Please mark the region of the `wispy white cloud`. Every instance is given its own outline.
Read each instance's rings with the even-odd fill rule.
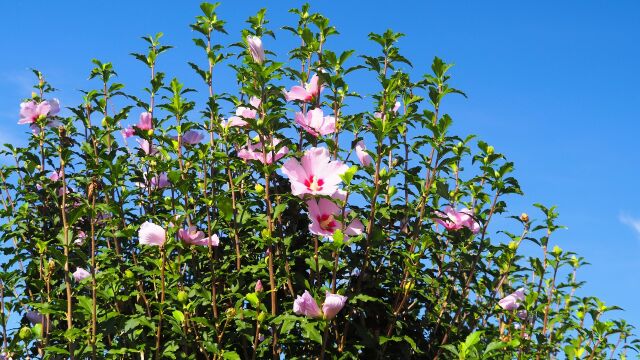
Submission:
[[[625,213],[620,213],[619,218],[620,222],[630,227],[635,231],[638,236],[640,236],[640,218],[633,217]]]

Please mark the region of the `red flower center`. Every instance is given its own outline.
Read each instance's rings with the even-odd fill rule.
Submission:
[[[318,215],[317,220],[321,228],[327,231],[332,232],[338,227],[337,223],[334,219],[333,215],[329,214],[323,214],[319,216]]]
[[[306,186],[308,190],[315,192],[320,191],[323,189],[324,181],[321,179],[317,178],[313,175],[310,175],[310,177],[304,181],[304,185]]]

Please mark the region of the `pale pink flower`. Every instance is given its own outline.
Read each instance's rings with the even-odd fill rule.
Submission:
[[[261,280],[258,280],[256,283],[255,288],[255,292],[262,292],[264,288],[263,287]]]
[[[498,305],[505,310],[510,311],[516,310],[520,305],[521,302],[525,300],[524,288],[520,288],[513,293],[505,297],[498,302]]]
[[[244,148],[240,149],[237,156],[245,160],[254,160],[262,162],[264,164],[271,164],[275,161],[277,161],[287,154],[289,150],[286,146],[281,147],[280,149],[275,152],[275,160],[274,157],[274,151],[277,147],[281,140],[274,138],[271,146],[266,149],[266,157],[263,151],[263,146],[262,142],[255,144],[249,144]]]
[[[339,161],[331,161],[327,148],[315,147],[306,151],[299,162],[297,159],[292,158],[286,161],[280,170],[289,178],[293,195],[302,195],[307,194],[332,196],[338,189],[338,184],[342,181],[340,176],[348,170],[348,166]]]
[[[395,113],[397,113],[398,109],[400,108],[401,104],[399,101],[396,101],[392,110]],[[374,117],[378,118],[382,118],[383,116],[381,112],[374,112]]]
[[[148,141],[144,139],[137,139],[137,143],[138,142],[140,147],[146,155],[154,155],[158,153],[158,150]]]
[[[139,241],[140,245],[163,246],[166,240],[166,232],[162,227],[148,221],[143,223],[140,227],[138,234]]]
[[[263,46],[262,42],[260,38],[255,36],[250,35],[246,38],[250,53],[254,61],[259,64],[263,63],[265,59],[265,55]]]
[[[366,167],[366,166],[370,166],[372,161],[371,157],[366,151],[366,147],[363,141],[361,139],[356,145],[355,149],[357,157],[362,165]]]
[[[195,226],[190,226],[189,228],[185,229],[179,229],[178,234],[179,238],[184,241],[184,242],[189,243],[203,239],[205,236],[203,232],[198,230]]]
[[[248,118],[255,119],[257,115],[257,110],[261,103],[261,99],[256,97],[250,97],[250,103],[251,107],[247,107],[239,106],[236,110],[235,116],[230,117],[228,122],[223,122],[223,127],[243,127],[248,125],[248,121],[243,120]]]
[[[171,185],[170,181],[168,179],[167,173],[163,172],[152,178],[151,177],[150,184],[152,189],[159,189],[167,187]]]
[[[297,112],[295,115],[295,121],[304,129],[315,137],[322,136],[335,132],[336,119],[332,116],[325,116],[321,108],[316,108],[309,111],[305,114],[301,112]]]
[[[78,282],[79,282],[91,276],[90,272],[87,271],[81,268],[77,268],[75,272],[72,274],[75,281]]]
[[[318,318],[323,316],[322,310],[319,307],[316,301],[309,292],[305,290],[304,294],[302,296],[298,296],[294,301],[293,308],[294,313],[298,315],[302,315],[313,318]]]
[[[344,306],[347,300],[346,296],[339,295],[337,294],[333,294],[327,291],[325,300],[323,304],[322,309],[325,319],[332,320],[336,315]]]
[[[49,101],[47,100],[37,103],[33,100],[20,103],[20,118],[17,124],[32,124],[39,119],[43,119],[49,116],[55,116],[60,110],[59,103],[57,99],[53,99]]]
[[[87,236],[85,232],[81,230],[77,232],[77,237],[74,241],[74,244],[78,246],[79,246],[83,245],[85,240]]]
[[[49,175],[49,179],[55,182],[61,179],[63,175],[62,170],[56,172],[55,171],[53,172]]]
[[[124,139],[126,139],[133,136],[135,133],[135,131],[132,126],[128,126],[127,128],[121,130],[122,135]]]
[[[284,91],[286,101],[299,100],[305,102],[309,102],[318,97],[323,88],[319,86],[319,79],[317,75],[314,75],[310,80],[304,87],[300,86],[293,86],[289,92]]]
[[[192,145],[196,144],[200,142],[204,139],[204,135],[197,131],[193,130],[187,130],[182,136],[181,141],[182,139],[182,144],[180,145],[186,145],[184,144]],[[177,141],[178,140],[178,136],[172,136],[173,139]]]
[[[480,232],[480,226],[473,216],[473,212],[465,208],[457,211],[450,206],[446,206],[443,212],[439,211],[435,212],[438,217],[434,221],[444,226],[447,230],[452,231],[459,230],[465,227],[472,231],[474,234]]]
[[[399,101],[396,101],[392,110],[395,113],[397,113],[398,109],[400,108],[401,104]]]
[[[319,200],[310,199],[306,202],[311,222],[309,226],[309,231],[314,234],[328,237],[332,237],[337,229],[342,229],[342,223],[335,218],[342,215],[342,209],[329,199],[323,198],[317,199]],[[354,219],[344,230],[345,235],[355,236],[362,234],[364,227],[360,220]],[[345,215],[349,214],[345,211]]]
[[[151,130],[153,129],[152,120],[152,114],[148,112],[144,112],[140,114],[139,121],[137,125],[134,126],[138,127],[141,130]]]
[[[205,246],[209,246],[210,242],[212,246],[217,247],[219,244],[219,238],[215,233],[208,239],[202,231],[198,231],[195,227],[192,226],[187,229],[179,229],[178,235],[185,243],[190,245]]]

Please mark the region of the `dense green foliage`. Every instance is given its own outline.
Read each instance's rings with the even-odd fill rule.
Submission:
[[[2,327],[3,351],[15,359],[36,358],[182,359],[303,358],[545,359],[555,357],[588,359],[621,358],[637,347],[631,325],[604,314],[618,308],[604,305],[596,298],[575,295],[582,284],[576,273],[585,260],[570,252],[548,245],[558,226],[556,209],[537,205],[531,215],[508,212],[507,200],[523,193],[511,174],[515,165],[483,141],[449,133],[453,119],[441,109],[448,96],[465,96],[450,84],[451,65],[436,57],[426,75],[415,80],[408,74],[416,71],[395,45],[401,35],[390,31],[369,36],[381,49],[377,54],[334,53],[330,46],[337,32],[321,14],[311,13],[308,6],[293,10],[297,24],[283,29],[277,39],[297,44],[284,64],[267,47],[264,62],[251,55],[246,43],[247,36],[272,37],[264,10],[248,20],[249,27],[227,47],[224,22],[216,17],[216,5],[203,4],[194,24],[195,46],[202,48],[202,58],[188,63],[204,81],[190,89],[155,63],[170,47],[160,43],[161,35],[145,37],[149,49],[132,55],[142,63],[140,74],[151,75],[145,92],[124,87],[110,63],[96,60],[90,76],[96,89],[84,91],[84,102],[70,108],[69,117],[38,117],[26,147],[6,146],[5,155],[16,162],[1,167],[2,227]],[[280,170],[286,159],[299,159],[310,147],[323,147],[350,167],[341,177],[346,200],[335,200],[342,212],[335,218],[345,224],[357,218],[365,225],[361,235],[346,237],[344,225],[329,238],[310,233],[306,198],[292,195],[290,181]],[[335,318],[310,318],[293,313],[294,300],[307,289],[319,301],[327,291],[349,297]],[[317,138],[294,123],[294,112],[306,112],[315,106],[337,119],[336,132]],[[480,227],[475,234],[469,227],[448,230],[436,222],[445,206],[469,208]],[[247,143],[272,143],[274,139],[282,140],[263,154],[289,148],[285,157],[269,164],[237,157]],[[122,141],[121,131],[143,111],[152,114],[153,130],[134,129],[137,138],[147,140],[158,151],[144,151],[131,139]],[[311,101],[286,101],[282,91],[307,82],[317,73],[325,90]],[[138,232],[146,220],[165,228],[168,241],[162,246],[139,245]],[[237,73],[238,94],[216,93],[215,68],[230,65]],[[218,234],[220,245],[190,246],[178,238],[178,229],[195,226],[208,237]],[[256,111],[256,118],[244,118],[249,127],[231,127],[220,121],[241,105]],[[502,309],[497,302],[520,287],[527,294],[518,311]],[[37,70],[38,82],[31,100],[37,103],[52,98],[54,90]],[[368,144],[371,166],[359,163],[355,148],[360,139]],[[366,87],[356,89],[347,85],[351,72],[370,77]],[[190,146],[181,142],[189,130],[203,134],[205,139]],[[518,252],[524,243],[536,245],[540,252],[532,258]],[[90,276],[78,282],[71,277],[76,268],[86,269]],[[510,233],[493,225],[498,217],[519,233]],[[170,184],[163,189],[151,180],[165,173]],[[42,313],[43,319],[29,322],[28,311]],[[262,100],[256,108],[248,104],[251,96]],[[195,95],[208,97],[206,103],[195,103]]]

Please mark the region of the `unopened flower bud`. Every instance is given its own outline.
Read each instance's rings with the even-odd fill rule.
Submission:
[[[53,259],[50,259],[48,262],[48,270],[49,272],[53,272],[55,269],[55,263]]]
[[[264,290],[263,287],[261,280],[258,280],[256,283],[255,288],[255,292],[259,293],[263,291]]]
[[[261,323],[265,321],[266,315],[264,311],[263,311],[261,312],[260,312],[257,318],[257,321]]]
[[[125,277],[130,279],[134,277],[134,273],[130,270],[129,269],[125,270],[125,274],[124,272]]]
[[[177,298],[179,302],[184,303],[188,300],[188,295],[186,291],[182,290],[180,290],[177,295]]]
[[[488,146],[487,149],[487,153],[488,155],[492,155],[494,152],[494,147],[492,146]]]
[[[558,255],[562,253],[562,249],[559,246],[555,245],[552,251],[555,255]]]
[[[148,137],[149,136],[153,135],[153,129],[151,129],[147,130]]]
[[[515,241],[511,241],[508,246],[509,246],[510,251],[511,250],[516,250],[518,247],[518,243]]]
[[[19,334],[20,339],[27,340],[25,339],[30,339],[32,335],[32,331],[30,327],[25,326],[20,329]]]
[[[520,216],[520,220],[523,222],[527,223],[529,222],[529,218],[528,214],[524,213],[523,212]]]
[[[264,186],[258,183],[256,183],[254,187],[254,190],[259,194],[263,194],[265,190]]]
[[[394,196],[397,192],[397,188],[394,186],[390,186],[388,189],[388,194],[390,197]]]
[[[228,316],[232,317],[236,315],[236,309],[234,308],[228,308],[226,312]]]

